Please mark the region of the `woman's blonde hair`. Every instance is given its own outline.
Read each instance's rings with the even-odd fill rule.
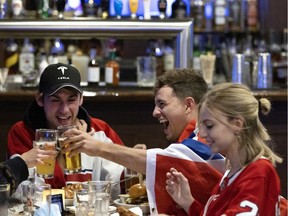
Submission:
[[[232,120],[236,117],[242,117],[244,122],[243,124],[243,128],[238,137],[240,158],[241,160],[241,164],[244,166],[263,156],[271,161],[271,163],[275,166],[277,162],[281,163],[282,159],[273,152],[268,146],[271,142],[271,139],[266,129],[261,122],[259,118],[259,111],[266,115],[270,112],[271,104],[269,100],[265,98],[262,98],[258,101],[253,95],[249,88],[241,84],[233,83],[221,83],[214,86],[202,99],[198,107],[198,113],[203,105],[208,111],[218,119],[214,111],[218,111],[228,117],[228,120]]]

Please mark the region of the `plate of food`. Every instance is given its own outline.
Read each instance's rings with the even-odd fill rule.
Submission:
[[[137,183],[139,184],[135,184],[129,188],[129,190],[127,194],[121,194],[119,195],[119,199],[114,200],[114,204],[117,206],[125,207],[127,209],[135,207],[140,207],[143,212],[144,216],[146,214],[150,214],[150,210],[148,202],[146,187],[146,185],[142,183]]]

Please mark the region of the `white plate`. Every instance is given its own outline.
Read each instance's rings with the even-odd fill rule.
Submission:
[[[121,203],[120,200],[121,199],[116,199],[115,201],[114,199],[114,204],[117,206],[121,206],[126,208],[129,209],[135,207],[140,207],[144,215],[146,215],[150,214],[150,212],[149,205],[147,204],[142,204],[138,205],[132,204]]]
[[[67,210],[71,212],[71,213],[75,213],[76,209],[75,206],[67,206],[66,209]],[[116,212],[116,207],[114,206],[109,206],[109,212],[110,214]]]

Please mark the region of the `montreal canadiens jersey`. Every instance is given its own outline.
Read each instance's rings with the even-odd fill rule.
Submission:
[[[216,185],[212,192],[212,194],[204,208],[198,201],[193,202],[189,210],[189,215],[200,215],[213,216],[217,215],[226,216],[234,215],[249,216],[256,216],[260,215],[271,216],[276,216],[280,215],[279,203],[280,201],[280,180],[274,167],[267,159],[261,158],[240,170],[228,180],[229,169],[223,176],[219,184]]]

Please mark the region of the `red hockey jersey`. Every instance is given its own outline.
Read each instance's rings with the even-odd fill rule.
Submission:
[[[194,201],[189,210],[189,215],[197,215],[213,216],[217,215],[222,216],[243,215],[256,215],[254,216],[260,215],[271,216],[280,215],[279,203],[280,201],[280,181],[275,168],[273,166],[268,160],[263,158],[256,161],[250,164],[237,173],[229,180],[227,177],[229,170],[224,175],[219,184],[216,185],[212,192],[212,194],[205,206],[201,206],[200,202]]]

